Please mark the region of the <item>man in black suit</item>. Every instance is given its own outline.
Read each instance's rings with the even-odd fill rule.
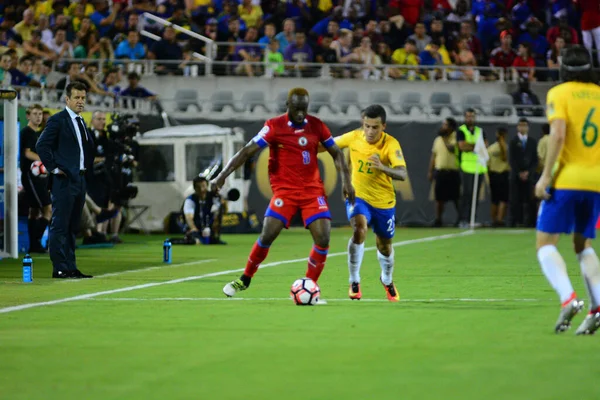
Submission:
[[[518,135],[511,140],[509,147],[509,163],[511,168],[510,177],[510,202],[512,226],[523,223],[527,226],[531,227],[535,226],[536,212],[535,201],[533,192],[535,183],[535,174],[538,163],[537,146],[536,139],[528,137],[529,127],[529,121],[525,118],[521,118],[517,126]],[[525,206],[527,217],[525,221],[523,217],[523,206]]]
[[[86,173],[91,170],[94,158],[95,147],[92,134],[90,135],[80,114],[84,108],[86,100],[87,87],[84,83],[75,81],[68,84],[65,89],[66,99],[66,109],[50,117],[36,145],[37,153],[51,175],[52,218],[49,230],[49,251],[53,266],[53,278],[92,278],[77,269],[75,255],[75,236],[78,231],[86,194]]]

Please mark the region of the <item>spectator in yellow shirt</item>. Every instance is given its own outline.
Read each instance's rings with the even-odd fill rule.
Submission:
[[[412,39],[407,39],[403,48],[400,48],[394,51],[392,55],[392,61],[394,64],[410,66],[418,66],[419,62],[415,52],[417,51],[416,42]],[[411,80],[420,79],[424,79],[424,77],[418,74],[416,68],[412,69],[398,68],[391,68],[389,71],[389,77],[396,79],[407,79]]]
[[[259,28],[262,24],[263,11],[260,6],[256,5],[252,5],[252,0],[243,0],[242,3],[238,7],[238,12],[239,16],[246,24],[247,28],[252,27]]]
[[[34,25],[35,19],[34,11],[31,9],[26,9],[23,13],[23,20],[15,25],[13,29],[16,33],[20,35],[23,41],[30,41],[33,31],[37,29],[37,26]]]

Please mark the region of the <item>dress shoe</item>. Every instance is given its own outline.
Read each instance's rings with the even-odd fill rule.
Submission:
[[[63,271],[54,271],[52,274],[52,278],[59,279],[66,279],[70,278],[71,274],[69,272]]]
[[[82,273],[80,270],[76,269],[77,270],[71,271],[70,276],[71,279],[80,279],[93,278],[93,276],[91,275],[87,275]]]

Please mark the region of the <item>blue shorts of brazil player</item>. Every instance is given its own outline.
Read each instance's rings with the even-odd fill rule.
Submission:
[[[356,197],[354,207],[346,200],[346,207],[347,215],[349,220],[353,217],[359,214],[365,216],[368,224],[372,226],[373,232],[378,236],[382,238],[393,238],[395,231],[395,208],[383,209],[373,207],[361,198],[357,198]]]
[[[594,239],[596,235],[596,223],[600,215],[600,193],[591,191],[554,189],[550,191],[551,199],[542,201],[539,209],[537,223],[537,230],[543,232],[551,234],[569,234],[573,232],[580,234],[586,238],[590,239]]]

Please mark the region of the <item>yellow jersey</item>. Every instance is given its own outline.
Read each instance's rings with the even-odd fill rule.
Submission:
[[[591,83],[567,82],[550,89],[547,96],[547,116],[550,123],[555,120],[561,119],[566,121],[566,136],[563,148],[560,154],[552,187],[558,189],[591,191],[600,193],[600,86]]]
[[[363,129],[357,129],[334,138],[336,143],[341,148],[348,148],[350,153],[350,160],[352,183],[357,196],[375,208],[387,209],[395,207],[396,201],[395,190],[392,183],[392,178],[380,170],[372,169],[368,160],[372,155],[378,155],[383,164],[392,168],[407,166],[399,143],[395,138],[384,132],[380,140],[375,144],[370,144],[365,140]]]

